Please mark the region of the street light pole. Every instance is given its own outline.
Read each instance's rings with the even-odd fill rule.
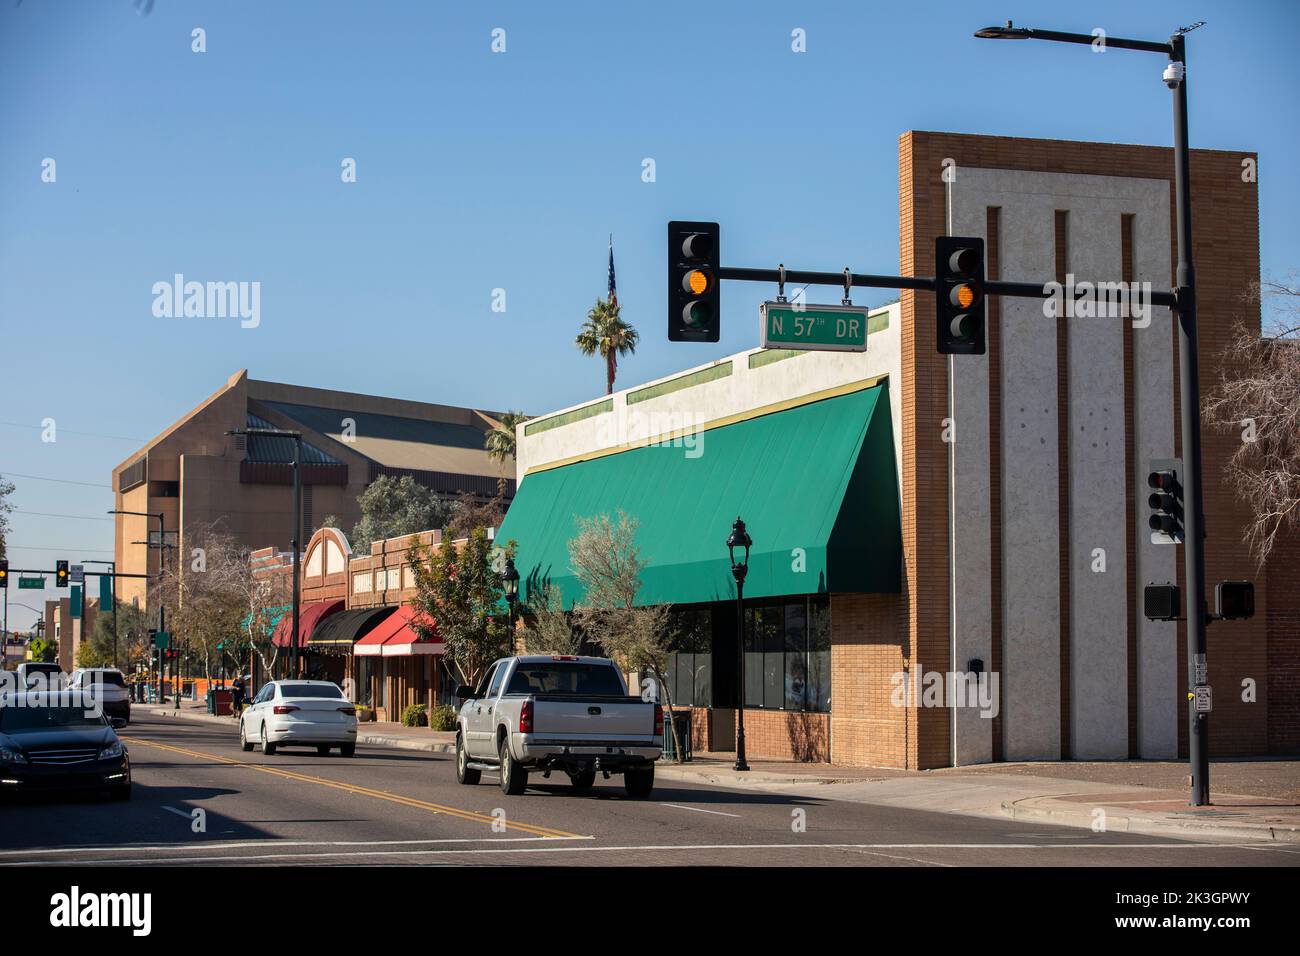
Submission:
[[[1206,628],[1210,618],[1205,597],[1204,518],[1203,509],[1198,334],[1194,267],[1193,263],[1185,35],[1201,26],[1201,22],[1180,29],[1166,42],[1147,41],[1058,32],[1018,28],[1008,21],[1005,27],[989,27],[976,32],[975,37],[993,39],[1036,39],[1091,45],[1101,41],[1107,47],[1161,53],[1170,60],[1162,79],[1173,92],[1174,148],[1174,182],[1178,257],[1174,295],[1179,324],[1180,422],[1185,480],[1183,484],[1185,588],[1187,592],[1187,700],[1189,760],[1191,775],[1190,805],[1209,805],[1208,713],[1195,711],[1195,688],[1207,681]]]
[[[736,613],[737,627],[738,676],[736,758],[734,770],[743,772],[750,769],[747,763],[744,726],[745,690],[744,609],[743,600],[743,589],[752,540],[747,533],[744,523],[738,515],[727,542],[737,593]],[[743,548],[743,558],[738,562],[734,551],[738,547]]]
[[[159,522],[159,563],[158,582],[159,586],[158,601],[159,618],[158,633],[165,633],[165,610],[162,592],[166,548],[164,524],[164,514],[113,509],[109,509],[108,514],[156,518]],[[157,682],[158,704],[162,704],[163,676],[163,657],[161,648],[157,648],[158,669]],[[147,549],[149,544],[146,539],[145,544]],[[114,604],[116,611],[116,594]]]

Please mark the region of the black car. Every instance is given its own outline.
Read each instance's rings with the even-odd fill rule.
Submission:
[[[75,790],[103,790],[116,799],[130,799],[131,779],[128,751],[115,732],[115,727],[125,726],[123,721],[106,717],[88,698],[68,691],[9,695],[0,701],[0,795]]]

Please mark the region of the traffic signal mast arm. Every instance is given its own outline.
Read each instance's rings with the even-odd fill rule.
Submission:
[[[936,287],[936,277],[915,277],[850,273],[848,278],[850,286],[869,288],[890,288],[934,292]],[[983,285],[985,295],[1043,299],[1052,297],[1054,293],[1043,283],[986,280]],[[842,272],[821,272],[784,269],[785,283],[844,287],[846,275]],[[782,270],[736,267],[718,267],[717,275],[720,280],[747,281],[779,283]],[[1153,305],[1177,308],[1176,294],[1171,291],[1154,291],[1149,295]]]

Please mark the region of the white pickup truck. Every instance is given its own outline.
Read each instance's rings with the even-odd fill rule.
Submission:
[[[549,655],[502,658],[490,668],[477,689],[461,684],[455,695],[462,702],[458,714],[456,744],[456,777],[462,785],[478,784],[482,770],[499,773],[501,789],[508,794],[523,794],[531,770],[540,770],[547,779],[554,770],[565,771],[576,789],[591,788],[599,771],[605,776],[622,773],[627,795],[643,800],[653,790],[655,761],[662,755],[663,707],[629,695],[621,670],[607,658]]]

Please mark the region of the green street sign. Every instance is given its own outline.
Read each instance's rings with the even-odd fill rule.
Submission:
[[[766,302],[760,305],[761,342],[762,348],[777,348],[828,351],[865,351],[867,347],[868,308],[840,305],[805,305],[787,302]]]
[[[19,589],[24,589],[41,590],[45,588],[45,579],[42,577],[20,577],[18,583]]]
[[[168,649],[170,641],[170,633],[163,631],[153,631],[155,649]]]

